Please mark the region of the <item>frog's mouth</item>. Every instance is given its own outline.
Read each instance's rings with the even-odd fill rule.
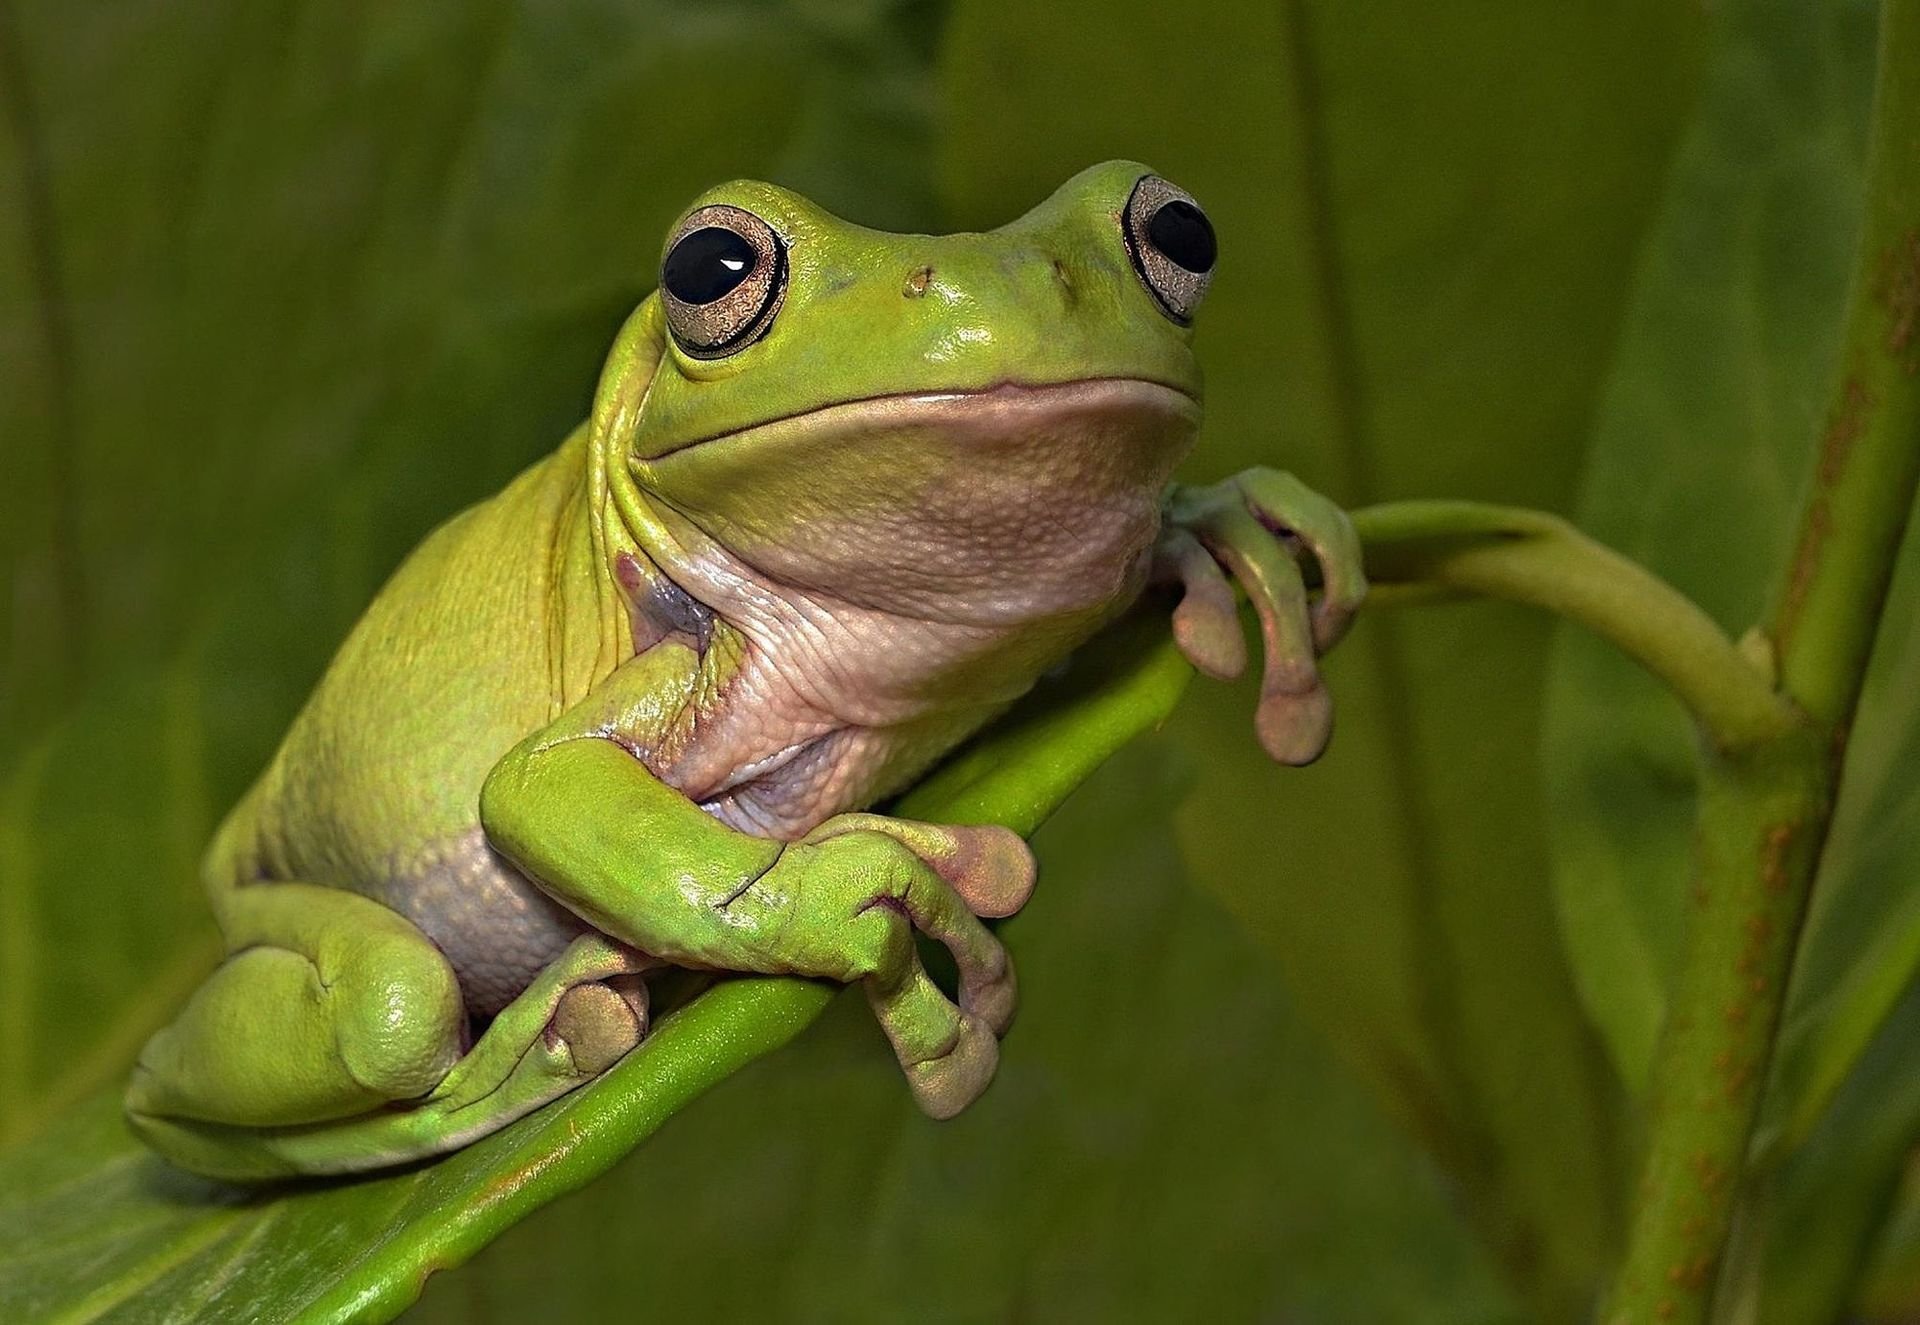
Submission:
[[[878,396],[828,405],[707,439],[638,466],[642,486],[661,503],[686,543],[710,542],[769,579],[878,608],[936,613],[948,620],[999,621],[1094,603],[1127,591],[1157,530],[1161,493],[1197,432],[1201,409],[1193,396],[1173,386],[1136,378],[1094,378],[1047,384],[1002,383],[984,388]]]
[[[957,406],[981,409],[987,416],[997,412],[1032,412],[1034,407],[1071,406],[1105,395],[1152,397],[1158,395],[1176,397],[1197,415],[1200,403],[1191,391],[1173,384],[1145,378],[1116,376],[1080,378],[1061,382],[1029,382],[1007,378],[984,386],[888,393],[815,406],[694,439],[653,458],[649,463],[656,466],[693,450],[752,436],[764,430],[813,420],[828,427],[841,423],[858,426],[874,419],[918,410]],[[1145,398],[1133,403],[1149,407],[1155,402]]]

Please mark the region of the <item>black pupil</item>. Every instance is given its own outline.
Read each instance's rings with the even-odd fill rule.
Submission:
[[[1155,211],[1147,226],[1147,236],[1152,246],[1181,268],[1196,274],[1205,274],[1213,268],[1217,255],[1216,236],[1210,223],[1199,207],[1178,199],[1167,202]]]
[[[735,289],[752,274],[758,258],[756,250],[745,238],[726,228],[710,226],[693,231],[681,238],[670,251],[663,266],[662,281],[669,293],[682,302],[691,305],[702,305],[716,301]]]

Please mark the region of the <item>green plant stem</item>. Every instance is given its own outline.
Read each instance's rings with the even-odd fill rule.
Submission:
[[[1832,806],[1833,780],[1821,731],[1805,720],[1765,747],[1730,757],[1709,751],[1701,772],[1688,922],[1680,969],[1656,1051],[1646,1108],[1647,1142],[1630,1215],[1627,1246],[1604,1321],[1705,1322],[1709,1314],[1777,1032],[1790,966]]]
[[[1799,936],[1837,790],[1840,764],[1920,470],[1920,0],[1889,0],[1884,4],[1865,227],[1850,301],[1840,382],[1823,433],[1795,547],[1769,620],[1783,699],[1800,720],[1757,746],[1709,751],[1702,770],[1690,924],[1652,1075],[1647,1145],[1622,1264],[1603,1320],[1701,1323],[1708,1320]]]
[[[1386,593],[1474,592],[1555,612],[1590,629],[1646,668],[1680,700],[1717,750],[1738,751],[1765,745],[1793,725],[1793,715],[1775,694],[1766,676],[1693,601],[1637,564],[1588,537],[1560,518],[1536,511],[1457,501],[1412,501],[1355,510],[1352,517],[1363,541],[1370,583]]]
[[[1843,730],[1852,718],[1920,474],[1920,2],[1887,0],[1883,8],[1866,215],[1851,293],[1840,377],[1821,438],[1813,484],[1803,508],[1799,536],[1769,622],[1779,655],[1782,688],[1816,721]]]

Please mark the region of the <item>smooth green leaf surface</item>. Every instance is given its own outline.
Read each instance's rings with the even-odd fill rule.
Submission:
[[[1920,1297],[1910,1271],[1903,1278],[1897,1257],[1902,1222],[1895,1202],[1920,1125],[1920,1095],[1913,1066],[1920,1051],[1920,986],[1911,983],[1810,1133],[1792,1153],[1779,1158],[1752,1184],[1723,1283],[1732,1321],[1785,1325],[1841,1318],[1848,1308],[1867,1320],[1909,1320]],[[1879,1254],[1886,1263],[1869,1275],[1867,1269],[1882,1243],[1894,1244]]]
[[[437,1164],[389,1177],[254,1194],[195,1180],[171,1169],[128,1136],[114,1097],[100,1097],[34,1143],[15,1147],[0,1161],[0,1309],[10,1321],[79,1321],[106,1318],[179,1321],[386,1320],[413,1301],[430,1272],[459,1264],[507,1224],[597,1175],[686,1101],[752,1058],[790,1039],[827,1005],[829,989],[796,982],[747,980],[725,983],[663,1021],[642,1047],[593,1084]]]

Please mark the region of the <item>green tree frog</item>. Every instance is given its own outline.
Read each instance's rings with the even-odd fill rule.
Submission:
[[[1191,196],[1141,165],[1115,161],[1086,170],[1021,219],[990,233],[897,236],[852,225],[778,186],[736,181],[702,195],[667,235],[658,286],[618,332],[586,423],[503,491],[436,530],[401,566],[353,630],[264,773],[216,833],[204,869],[228,955],[141,1055],[125,1098],[131,1124],[150,1145],[187,1169],[238,1180],[376,1169],[463,1146],[597,1076],[647,1034],[649,972],[669,966],[859,982],[925,1112],[949,1117],[987,1088],[1016,1002],[1009,954],[980,918],[1010,915],[1030,893],[1035,865],[1022,838],[1004,828],[911,822],[872,811],[1011,704],[1157,580],[1179,591],[1171,630],[1198,669],[1228,678],[1247,662],[1232,580],[1252,599],[1267,652],[1256,733],[1275,758],[1306,763],[1327,741],[1331,710],[1315,661],[1339,637],[1365,592],[1356,537],[1341,510],[1282,473],[1258,469],[1209,487],[1168,486],[1202,417],[1191,324],[1215,270],[1215,230]],[[952,999],[921,968],[916,931],[950,949],[959,975]]]

